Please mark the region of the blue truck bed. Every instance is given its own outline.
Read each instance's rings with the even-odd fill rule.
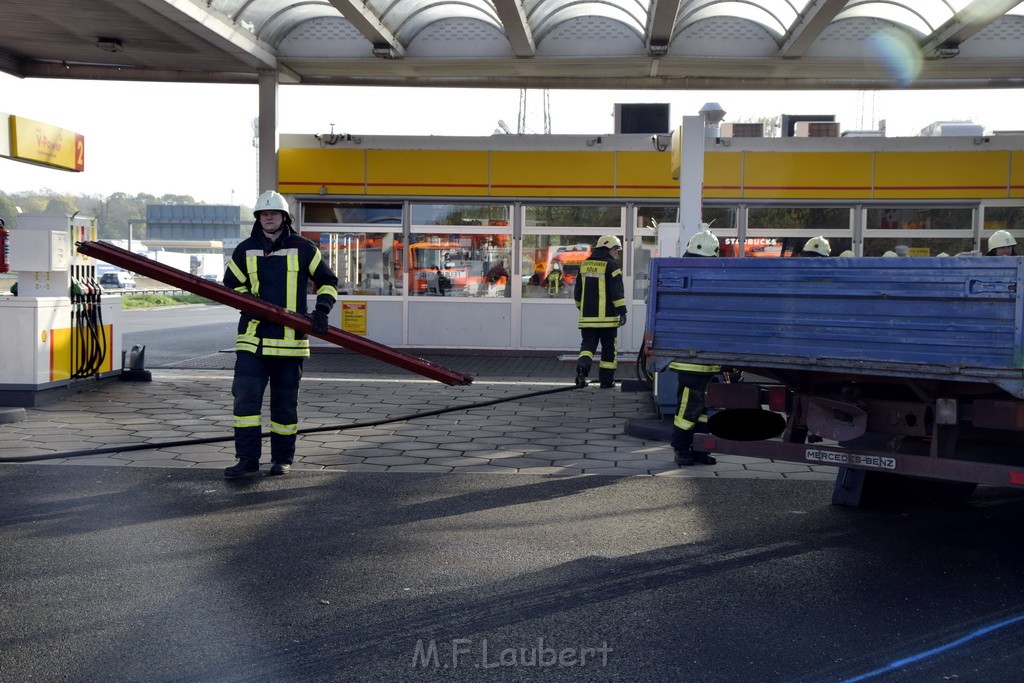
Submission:
[[[1022,367],[1022,300],[1024,257],[954,257],[950,258],[795,258],[773,259],[741,258],[659,258],[652,261],[645,341],[649,362],[658,371],[674,358],[709,361],[734,366],[962,382],[998,386],[1018,398],[1024,398],[1024,371]]]

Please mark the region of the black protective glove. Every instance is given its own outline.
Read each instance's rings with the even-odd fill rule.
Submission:
[[[618,319],[618,326],[620,327],[626,325],[627,321],[627,314],[624,312],[619,314]]]
[[[323,333],[327,332],[329,324],[328,323],[328,313],[317,309],[315,309],[310,317],[311,319],[311,327],[313,332],[318,333]]]

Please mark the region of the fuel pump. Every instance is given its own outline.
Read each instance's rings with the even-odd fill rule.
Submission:
[[[120,357],[120,295],[103,293],[96,277],[96,260],[74,251],[75,241],[96,240],[96,220],[88,217],[47,214],[21,214],[17,226],[6,237],[10,270],[17,273],[16,295],[0,296],[0,347],[6,350],[0,358],[0,406],[35,406],[96,386],[99,381],[118,378],[120,369],[113,368],[113,359]]]

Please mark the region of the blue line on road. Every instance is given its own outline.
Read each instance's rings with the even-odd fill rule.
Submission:
[[[956,640],[946,644],[906,658],[895,661],[885,666],[851,678],[846,679],[841,683],[853,683],[866,680],[879,675],[923,660],[954,648],[997,630],[1024,620],[1024,614],[1022,614],[972,632]]]

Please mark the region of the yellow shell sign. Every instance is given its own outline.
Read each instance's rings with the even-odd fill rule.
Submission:
[[[11,115],[9,119],[10,123],[10,144],[11,158],[79,172],[84,170],[84,135],[22,117]]]

